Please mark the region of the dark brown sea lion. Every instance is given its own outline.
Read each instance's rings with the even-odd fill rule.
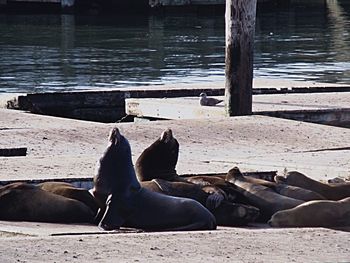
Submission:
[[[135,165],[138,178],[141,182],[142,186],[150,190],[172,196],[190,198],[199,202],[213,213],[217,220],[217,224],[222,225],[230,225],[234,226],[246,224],[255,220],[259,214],[258,208],[246,205],[227,202],[221,205],[222,201],[232,201],[236,198],[237,192],[233,190],[231,186],[226,182],[224,178],[208,176],[179,177],[176,172],[176,167],[179,149],[179,145],[171,130],[167,128],[158,139],[142,152]]]
[[[78,222],[93,223],[93,214],[90,208],[81,202],[45,191],[36,186],[24,183],[13,183],[0,188],[0,220],[28,221],[62,223],[76,223]]]
[[[315,201],[310,201],[300,205],[294,208],[281,211],[275,213],[269,221],[269,225],[276,227],[337,227],[350,226],[350,198],[346,198],[338,201],[325,200]]]
[[[236,190],[245,196],[249,200],[250,204],[254,206],[259,208],[263,219],[269,219],[272,215],[278,211],[287,209],[292,208],[303,203],[304,201],[299,200],[280,195],[271,189],[262,185],[252,183],[248,181],[246,177],[243,176],[238,168],[235,167],[229,171],[227,175],[227,181],[233,184]]]
[[[281,183],[277,183],[273,188],[276,192],[284,196],[290,197],[296,199],[306,201],[318,200],[322,200],[326,199],[326,198],[319,194],[310,190],[295,186],[293,186]]]
[[[240,200],[238,200],[237,191],[233,189],[231,185],[225,181],[226,176],[212,176],[201,175],[197,176],[181,177],[186,181],[201,186],[203,190],[207,192],[208,186],[210,187],[214,187],[221,190],[224,194],[225,196],[225,200],[232,202],[236,202]]]
[[[160,179],[155,179],[151,181],[142,182],[141,185],[146,188],[153,191],[173,196],[190,198],[199,202],[212,212],[216,219],[217,224],[223,226],[242,226],[255,221],[260,214],[259,210],[255,207],[247,205],[229,202],[224,200],[222,190],[210,185],[202,187],[201,186],[185,182],[172,182]]]
[[[119,132],[118,128],[113,128],[109,135],[109,143],[104,153],[97,164],[97,173],[94,179],[95,183],[93,193],[100,198],[101,196],[108,195],[106,211],[99,225],[102,229],[109,230],[117,229],[121,226],[152,230],[212,230],[216,228],[216,224],[215,217],[203,206],[198,202],[191,199],[168,196],[154,192],[143,188],[137,180],[131,157],[131,149],[128,140]]]
[[[281,182],[290,185],[296,186],[307,189],[320,194],[329,200],[338,200],[350,197],[350,183],[330,184],[322,183],[312,179],[301,173],[296,171],[292,171],[287,173],[285,177],[279,176],[274,177],[277,183]]]
[[[317,193],[300,187],[288,185],[283,183],[278,183],[252,177],[248,176],[244,176],[245,180],[250,183],[257,184],[268,187],[272,189],[279,194],[296,199],[306,201],[318,200],[322,200],[326,198]]]
[[[197,176],[182,177],[187,181],[198,185],[206,186],[207,185],[227,185],[226,180],[225,182],[225,177],[214,176],[199,175]]]
[[[156,178],[170,180],[175,177],[177,177],[176,169],[176,165],[178,160],[179,149],[179,145],[178,141],[173,136],[172,129],[166,129],[157,140],[144,150],[138,158],[135,164],[135,169],[137,177],[140,182],[145,181],[149,181]]]
[[[63,182],[45,182],[37,185],[40,188],[48,192],[69,198],[77,200],[83,203],[91,209],[94,215],[97,215],[99,209],[104,209],[104,202],[103,204],[99,204],[98,202],[90,192],[86,189],[76,187],[73,185],[69,183]]]

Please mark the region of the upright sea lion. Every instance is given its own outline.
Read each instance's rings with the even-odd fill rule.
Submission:
[[[88,190],[81,188],[76,187],[73,185],[69,183],[63,182],[46,182],[36,185],[40,188],[48,192],[62,196],[76,200],[77,200],[83,203],[91,209],[94,215],[97,215],[98,210],[100,209],[104,209],[104,202],[103,204],[99,204],[97,200],[94,197]]]
[[[173,136],[172,129],[166,129],[157,140],[144,150],[138,158],[135,164],[135,168],[137,177],[140,182],[145,181],[149,181],[156,178],[168,180],[171,180],[175,177],[177,177],[176,169],[176,165],[178,160],[179,149],[179,145],[178,141]]]
[[[287,173],[285,177],[280,176],[276,176],[275,179],[276,182],[281,182],[290,185],[296,186],[310,190],[319,194],[330,200],[338,200],[350,197],[350,183],[331,184],[327,184],[316,181],[299,172],[296,171],[292,171]]]
[[[180,188],[185,186],[186,182],[194,183],[203,186],[203,190],[205,191],[205,186],[211,185],[213,191],[216,187],[216,191],[212,192],[213,196],[209,196],[209,202],[214,201],[219,202],[219,198],[224,199],[223,195],[225,195],[225,190],[220,192],[219,188],[228,187],[224,179],[219,177],[204,176],[200,178],[196,177],[179,177],[176,172],[176,167],[179,151],[179,144],[175,137],[174,137],[171,129],[164,130],[160,137],[142,152],[136,162],[135,168],[138,179],[141,182],[149,181],[153,179],[162,179],[175,182],[182,182],[185,184],[173,184],[171,188],[180,187],[174,191],[180,194],[180,192],[185,193]],[[197,190],[199,189],[194,189],[193,197],[196,201]],[[191,190],[188,194],[182,197],[187,197],[191,196]],[[199,183],[198,179],[204,182],[205,183]],[[172,195],[168,190],[166,194]],[[216,185],[212,185],[215,179]],[[179,196],[178,194],[174,194],[174,196]],[[188,186],[186,190],[189,190]]]
[[[108,195],[106,211],[100,223],[100,227],[106,230],[110,230],[117,229],[122,226],[153,230],[212,230],[216,228],[216,224],[215,217],[203,206],[198,202],[191,199],[168,196],[150,191],[142,187],[137,180],[131,157],[131,149],[128,140],[119,132],[118,128],[113,128],[109,135],[109,143],[104,153],[97,164],[97,173],[94,179],[95,183],[93,193],[100,198],[102,196]]]
[[[138,178],[141,182],[142,186],[150,190],[172,196],[190,198],[199,202],[213,213],[219,225],[228,225],[235,226],[247,224],[254,221],[259,216],[259,210],[254,207],[242,204],[232,203],[237,196],[237,192],[233,190],[231,186],[227,183],[223,177],[209,176],[179,177],[176,172],[176,167],[179,149],[179,145],[171,130],[167,128],[158,139],[142,152],[136,163],[136,170]]]
[[[93,223],[93,214],[90,208],[81,202],[45,191],[36,186],[24,183],[13,183],[0,188],[0,220],[28,221],[62,223],[76,223],[78,222]]]
[[[248,181],[246,177],[243,176],[238,168],[235,167],[229,171],[227,175],[227,181],[231,183],[235,186],[235,189],[245,196],[249,200],[250,204],[259,208],[263,219],[269,218],[278,211],[287,209],[292,208],[303,203],[303,201],[283,196],[277,193],[271,189],[262,185],[252,183]]]
[[[338,201],[325,200],[315,201],[310,201],[300,205],[294,208],[281,211],[275,213],[269,221],[269,225],[276,227],[337,227],[350,226],[350,198],[346,198]]]

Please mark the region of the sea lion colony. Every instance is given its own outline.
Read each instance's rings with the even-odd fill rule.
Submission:
[[[253,222],[264,222],[273,227],[329,227],[350,226],[350,183],[320,183],[298,172],[288,172],[285,177],[275,176],[274,180],[269,181],[242,175],[237,167],[231,168],[225,176],[202,176],[180,177],[176,172],[179,150],[179,144],[170,129],[164,131],[161,136],[141,153],[134,166],[131,159],[131,149],[128,141],[117,128],[110,130],[106,149],[97,163],[94,179],[94,188],[89,190],[78,188],[66,183],[56,182],[47,182],[35,186],[24,183],[13,183],[0,188],[0,220],[34,221],[68,223],[81,222],[95,224],[105,230],[113,230],[123,227],[132,227],[147,230],[163,231],[168,230],[214,230],[216,225],[231,226],[243,226]]]

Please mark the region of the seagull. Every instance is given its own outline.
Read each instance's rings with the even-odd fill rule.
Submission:
[[[215,98],[210,98],[206,96],[208,95],[204,92],[203,91],[200,95],[200,99],[199,101],[201,106],[214,106],[222,102],[224,100],[220,100]]]

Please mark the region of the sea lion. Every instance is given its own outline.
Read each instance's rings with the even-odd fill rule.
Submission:
[[[244,177],[247,182],[248,182],[268,187],[272,189],[279,194],[285,196],[300,200],[306,201],[317,200],[321,200],[325,199],[324,197],[317,193],[300,187],[294,186],[289,185],[282,183],[271,182],[266,180],[261,179],[248,176]]]
[[[226,180],[234,186],[236,190],[245,196],[249,200],[250,204],[254,206],[259,208],[263,220],[270,218],[272,215],[278,211],[287,209],[292,208],[303,203],[305,201],[295,199],[280,195],[271,189],[265,186],[249,182],[246,177],[243,176],[238,168],[234,167],[228,172]]]
[[[179,145],[177,141],[174,137],[171,129],[166,129],[158,139],[142,152],[135,165],[138,177],[142,186],[152,191],[172,196],[190,198],[199,202],[213,213],[216,219],[218,225],[229,225],[233,226],[244,225],[254,221],[259,216],[259,210],[254,207],[242,204],[233,203],[237,196],[237,192],[226,182],[224,177],[214,176],[201,176],[179,177],[176,172],[176,166],[179,149]]]
[[[213,176],[201,175],[197,175],[195,176],[189,176],[183,177],[187,182],[191,182],[191,183],[204,186],[209,185],[222,185],[226,186],[227,184],[225,180],[226,175],[222,177],[220,176]]]
[[[338,201],[325,200],[315,201],[310,201],[300,205],[294,208],[276,212],[268,222],[270,226],[275,227],[337,227],[350,226],[350,198],[346,198]]]
[[[172,196],[191,198],[199,202],[207,208],[215,216],[217,224],[223,226],[242,226],[255,221],[260,214],[259,209],[252,206],[230,202],[225,200],[225,193],[220,189],[214,186],[210,185],[202,187],[198,185],[185,182],[172,182],[160,179],[155,179],[151,181],[141,182],[142,186],[150,190]]]
[[[135,169],[137,177],[140,182],[145,181],[149,181],[156,178],[170,180],[178,176],[176,172],[176,166],[178,159],[179,149],[179,145],[178,141],[174,137],[171,129],[166,129],[157,140],[144,150],[138,158],[135,164]]]
[[[350,197],[350,183],[330,184],[322,183],[312,179],[301,173],[296,171],[291,171],[286,174],[286,177],[278,176],[275,177],[275,181],[279,183],[284,183],[290,185],[296,186],[307,189],[320,194],[329,200],[340,200],[345,198]]]
[[[90,208],[81,202],[45,191],[36,186],[24,183],[13,183],[0,188],[0,220],[27,221],[61,223],[92,223],[94,216]]]
[[[296,199],[306,201],[318,200],[322,200],[327,199],[321,195],[320,194],[310,190],[295,186],[285,184],[281,183],[277,183],[273,188],[276,192],[284,196],[290,197]]]
[[[121,226],[152,230],[211,230],[216,229],[216,224],[215,217],[202,205],[198,202],[191,199],[168,196],[154,192],[143,188],[137,180],[131,157],[131,149],[128,140],[121,134],[116,126],[110,131],[107,148],[98,162],[94,182],[93,194],[99,198],[108,195],[106,206],[106,211],[99,225],[102,229],[109,230],[117,229]]]
[[[214,187],[219,189],[223,192],[225,196],[225,200],[233,202],[236,202],[238,198],[237,196],[238,192],[234,190],[230,184],[226,182],[225,177],[226,179],[226,173],[225,176],[208,176],[204,175],[192,176],[181,177],[187,182],[189,182],[201,186],[204,191],[210,187]]]
[[[69,183],[63,182],[44,182],[37,185],[40,188],[48,192],[62,196],[76,200],[77,200],[83,203],[91,209],[94,215],[97,215],[99,209],[104,209],[104,203],[98,203],[98,202],[90,192],[86,189],[76,187],[73,185]]]

